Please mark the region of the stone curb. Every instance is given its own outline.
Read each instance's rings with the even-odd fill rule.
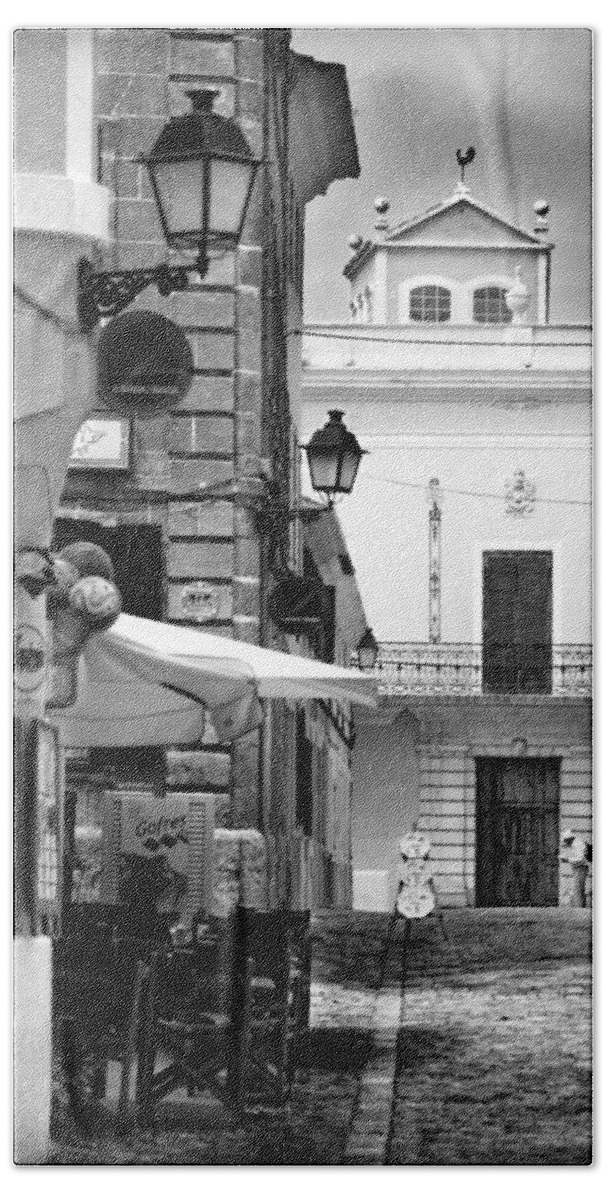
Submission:
[[[382,1165],[385,1160],[391,1123],[396,1062],[396,1053],[401,1011],[401,988],[385,986],[379,989],[376,996],[372,1024],[373,1048],[362,1076],[358,1096],[348,1137],[341,1160],[343,1165]]]

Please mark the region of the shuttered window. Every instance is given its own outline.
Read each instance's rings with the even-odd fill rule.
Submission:
[[[483,691],[499,693],[549,693],[551,689],[552,635],[552,553],[543,551],[489,551],[483,555]]]

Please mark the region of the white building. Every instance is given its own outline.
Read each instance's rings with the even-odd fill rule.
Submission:
[[[353,855],[356,905],[389,908],[394,897],[399,837],[415,822],[432,837],[435,881],[444,902],[485,906],[556,905],[566,898],[566,868],[560,868],[559,837],[564,824],[589,837],[591,832],[591,489],[591,329],[550,325],[550,246],[545,205],[538,203],[534,234],[516,227],[475,199],[462,181],[451,197],[415,219],[388,226],[386,201],[378,201],[374,237],[351,239],[352,256],[343,271],[352,288],[350,324],[307,328],[304,340],[304,434],[308,436],[330,408],[345,409],[347,422],[367,450],[355,491],[340,515],[367,613],[380,646],[377,668],[384,696],[381,712],[359,724],[354,769]]]

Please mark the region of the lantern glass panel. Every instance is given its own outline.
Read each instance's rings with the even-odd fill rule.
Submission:
[[[167,238],[171,244],[186,247],[196,247],[200,242],[204,227],[204,187],[203,164],[199,161],[155,163],[152,168],[159,200],[167,230]]]
[[[342,456],[339,477],[337,484],[336,490],[347,494],[352,491],[360,462],[360,455],[351,450],[345,450]]]
[[[338,450],[327,453],[320,453],[316,451],[307,454],[312,485],[315,491],[333,493],[336,489],[336,483],[338,479],[340,464],[340,455]]]
[[[249,190],[252,168],[251,164],[217,159],[212,159],[210,163],[210,189],[208,233],[211,239],[214,235],[222,237],[230,236],[237,238],[240,232]]]

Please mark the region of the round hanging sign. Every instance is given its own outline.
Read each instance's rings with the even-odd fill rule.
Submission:
[[[101,332],[98,345],[98,387],[100,398],[116,412],[141,416],[154,415],[173,407],[184,397],[192,382],[194,362],[188,338],[179,326],[164,316],[153,312],[136,310],[122,314],[110,322]]]

